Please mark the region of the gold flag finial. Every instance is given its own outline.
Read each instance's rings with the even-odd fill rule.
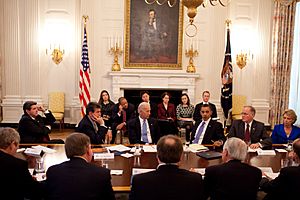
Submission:
[[[231,20],[230,19],[226,19],[225,22],[226,25],[229,30],[230,23],[231,25]]]
[[[86,24],[88,19],[89,19],[88,15],[83,15],[82,17],[84,20],[85,25]]]

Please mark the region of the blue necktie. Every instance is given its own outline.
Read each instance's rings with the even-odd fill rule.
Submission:
[[[205,124],[205,122],[203,121],[200,126],[200,127],[197,132],[195,138],[192,143],[194,144],[198,144],[199,140],[204,128]]]
[[[150,142],[148,142],[147,133],[147,127],[146,120],[143,120],[142,131],[142,138],[143,142],[148,143]]]

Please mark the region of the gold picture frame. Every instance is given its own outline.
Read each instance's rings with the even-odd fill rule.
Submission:
[[[155,3],[150,5],[143,0],[126,0],[125,23],[125,41],[124,68],[131,69],[131,68],[154,69],[182,69],[182,43],[183,21],[183,5],[179,2],[173,7],[169,7],[168,4],[159,5]],[[154,26],[150,21],[156,21]],[[153,20],[153,14],[156,18]]]

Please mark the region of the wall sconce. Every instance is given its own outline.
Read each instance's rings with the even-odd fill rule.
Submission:
[[[253,54],[250,54],[250,52],[248,53],[244,53],[241,51],[240,53],[236,55],[236,63],[240,69],[242,69],[246,66],[247,62],[248,60],[249,62],[249,58],[250,56],[253,60]]]
[[[52,48],[51,50],[51,46],[50,44],[50,49],[49,49],[51,57],[52,57],[53,62],[57,65],[63,60],[64,53],[65,53],[64,49],[61,49],[60,46],[58,48],[54,48],[52,52],[51,53]],[[48,49],[46,49],[46,55],[48,55]]]

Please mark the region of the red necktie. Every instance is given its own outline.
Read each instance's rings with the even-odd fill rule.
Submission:
[[[248,123],[247,124],[245,132],[245,139],[244,139],[246,143],[249,143],[250,141],[250,129],[249,131],[250,127]]]

